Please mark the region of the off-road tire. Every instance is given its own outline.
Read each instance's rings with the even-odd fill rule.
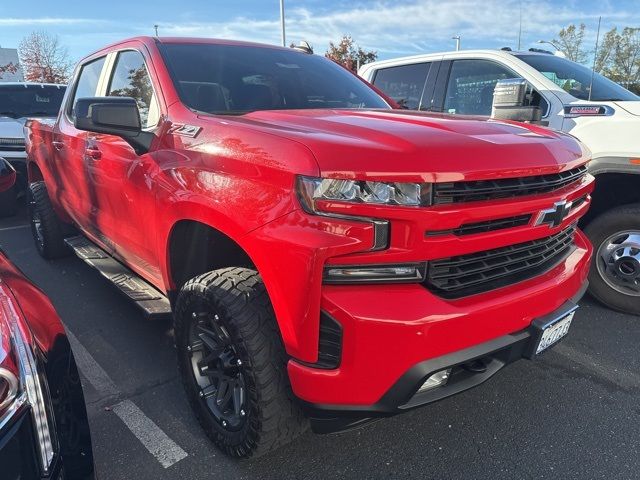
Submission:
[[[605,282],[597,268],[598,256],[598,250],[602,244],[608,238],[617,232],[632,230],[640,230],[640,205],[636,204],[614,208],[602,214],[589,223],[584,230],[594,247],[594,255],[589,274],[589,293],[600,302],[612,309],[631,314],[640,315],[640,297],[625,294],[616,290]]]
[[[292,394],[286,368],[288,358],[284,349],[271,303],[260,276],[256,271],[245,268],[232,267],[217,270],[192,278],[181,289],[176,300],[174,312],[174,327],[179,367],[186,394],[200,424],[208,436],[219,449],[229,456],[240,458],[260,456],[292,441],[308,428],[308,422],[304,417]],[[225,329],[242,364],[247,406],[246,419],[238,431],[230,431],[222,427],[221,423],[211,412],[205,401],[200,397],[201,388],[195,377],[189,346],[192,325],[196,320],[193,314],[217,316],[217,324]]]
[[[67,256],[70,252],[64,241],[65,233],[70,227],[66,226],[58,217],[52,206],[44,181],[30,183],[27,193],[28,199],[29,215],[32,233],[37,250],[42,257],[49,260]],[[39,233],[36,221],[39,220]]]
[[[0,193],[0,217],[9,217],[15,215],[17,210],[17,186],[13,186],[5,191]]]

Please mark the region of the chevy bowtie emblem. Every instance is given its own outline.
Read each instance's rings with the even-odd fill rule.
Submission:
[[[556,202],[552,208],[543,210],[539,213],[535,223],[537,225],[548,224],[550,228],[559,226],[568,215],[572,207],[572,203],[565,200],[558,202]]]

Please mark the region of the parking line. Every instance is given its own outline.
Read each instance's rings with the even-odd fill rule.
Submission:
[[[111,379],[106,372],[97,362],[69,329],[65,326],[67,334],[73,353],[76,363],[83,374],[97,392],[103,396],[117,396],[119,392],[115,384]]]
[[[25,225],[21,225],[9,227],[0,228],[0,231],[8,231],[22,229],[31,227],[30,226],[30,224],[23,224]]]
[[[121,419],[138,439],[147,449],[160,463],[165,469],[179,461],[188,456],[188,454],[174,442],[150,419],[130,400],[124,400],[111,408]]]
[[[166,433],[141,411],[132,401],[127,399],[120,402],[113,406],[112,410],[123,422],[133,434],[164,468],[169,467],[188,456],[185,451],[166,435]],[[77,366],[87,380],[101,396],[116,396],[121,394],[114,382],[69,329],[65,326],[69,340]]]
[[[610,363],[599,360],[597,363],[594,358],[566,344],[559,344],[554,347],[553,351],[584,367],[588,370],[600,377],[613,382],[623,388],[627,389],[640,387],[640,375]]]

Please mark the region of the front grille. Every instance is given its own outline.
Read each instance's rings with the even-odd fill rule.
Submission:
[[[581,179],[587,173],[587,167],[583,165],[574,169],[555,174],[492,180],[433,183],[433,205],[498,199],[549,192],[561,188]]]
[[[23,151],[25,148],[25,140],[22,138],[0,138],[0,151]]]
[[[427,236],[434,236],[448,234],[453,234],[457,236],[461,236],[479,233],[483,233],[510,228],[527,225],[531,218],[531,214],[525,214],[517,216],[479,222],[468,223],[454,229],[446,230],[431,231],[427,232]]]
[[[446,298],[458,298],[495,289],[539,275],[556,265],[569,254],[573,247],[573,241],[576,228],[574,225],[552,236],[496,249],[430,261],[425,286],[437,294]]]

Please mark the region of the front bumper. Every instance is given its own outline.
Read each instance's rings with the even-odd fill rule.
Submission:
[[[291,359],[288,365],[288,371],[294,393],[312,411],[332,414],[336,412],[362,415],[395,413],[448,396],[483,382],[508,364],[522,357],[531,340],[531,323],[564,308],[567,301],[577,301],[584,291],[592,249],[583,233],[578,231],[575,238],[575,249],[564,261],[544,274],[508,287],[456,300],[447,300],[437,296],[418,284],[396,285],[324,286],[322,297],[322,309],[343,327],[341,364],[337,369],[323,370]],[[487,356],[486,372],[464,381],[451,381],[437,393],[413,397],[415,393],[431,372]]]

